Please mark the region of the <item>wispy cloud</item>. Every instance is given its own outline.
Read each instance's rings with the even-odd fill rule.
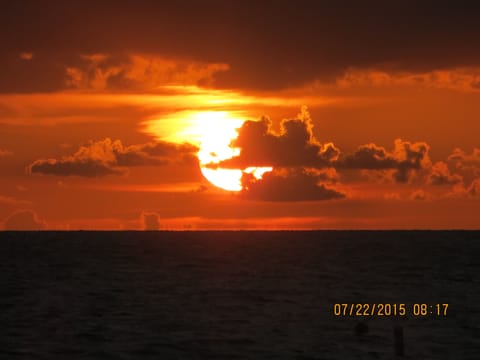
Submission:
[[[434,70],[423,72],[385,70],[372,68],[368,69],[356,68],[347,69],[344,74],[336,79],[336,85],[340,88],[367,87],[406,87],[447,89],[459,91],[480,91],[480,67],[463,68],[455,68]]]
[[[31,205],[31,202],[26,200],[20,200],[13,197],[5,196],[0,195],[0,204],[11,206],[16,206],[14,207],[22,206],[26,206]]]
[[[137,54],[128,55],[104,54],[97,53],[82,56],[79,66],[67,66],[66,71],[66,84],[70,87],[82,90],[111,91],[138,91],[143,92],[156,90],[160,87],[170,84],[183,85],[207,85],[212,83],[216,73],[229,70],[228,64],[222,63],[209,63],[176,59],[171,59],[153,55]]]

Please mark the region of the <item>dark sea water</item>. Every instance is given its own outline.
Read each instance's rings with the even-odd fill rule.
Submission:
[[[432,232],[398,231],[320,231],[306,232],[0,232],[0,359],[352,359],[480,359],[480,232],[446,231]],[[447,316],[415,316],[410,313],[402,317],[338,317],[333,314],[334,303],[405,303],[410,310],[414,303],[448,303]],[[394,327],[399,327],[403,330],[404,356],[395,355]]]

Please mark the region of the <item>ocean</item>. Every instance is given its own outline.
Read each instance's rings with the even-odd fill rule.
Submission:
[[[470,231],[278,231],[95,232],[80,231],[76,232],[0,232],[0,359],[368,359],[480,359],[480,232]]]

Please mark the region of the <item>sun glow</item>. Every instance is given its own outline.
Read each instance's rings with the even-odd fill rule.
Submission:
[[[155,134],[159,139],[180,143],[188,142],[199,146],[198,157],[202,174],[211,183],[217,187],[230,191],[242,191],[242,177],[244,173],[251,174],[257,179],[261,179],[266,172],[272,171],[272,167],[248,167],[244,169],[229,169],[211,166],[218,164],[222,161],[239,155],[241,150],[231,146],[232,141],[238,136],[238,129],[242,126],[245,117],[243,113],[232,111],[182,111],[157,119],[147,122],[147,132]],[[166,137],[161,135],[168,134]]]

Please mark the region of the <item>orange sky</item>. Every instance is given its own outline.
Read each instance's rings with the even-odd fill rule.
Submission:
[[[241,26],[245,8],[238,12],[216,2],[193,2],[186,9],[140,4],[133,16],[128,2],[109,13],[106,2],[100,2],[97,15],[91,18],[88,34],[76,27],[84,7],[69,11],[64,8],[37,9],[34,1],[21,12],[12,4],[7,11],[14,41],[7,42],[0,66],[0,229],[15,229],[400,229],[479,228],[480,192],[480,53],[468,52],[468,45],[479,29],[473,27],[468,13],[456,8],[449,35],[438,41],[447,12],[437,9],[425,21],[415,15],[410,19],[418,37],[408,44],[410,33],[399,36],[403,19],[390,7],[376,9],[370,16],[391,16],[391,21],[378,23],[391,37],[375,37],[379,29],[362,28],[357,34],[352,13],[330,10],[315,22],[310,22],[293,34],[280,27],[290,9],[287,1],[277,3],[270,26],[254,37],[264,5],[248,21],[250,31]],[[243,190],[230,192],[215,186],[213,178],[225,181],[217,169],[236,176],[232,183]],[[35,27],[62,11],[72,21],[48,25],[47,30]],[[184,30],[206,22],[216,15],[226,20],[200,29],[198,34]],[[108,33],[108,24],[126,37],[124,46]],[[311,18],[307,7],[295,10],[300,19]],[[157,26],[151,13],[166,19]],[[27,20],[29,24],[21,33],[19,24]],[[276,29],[285,37],[273,39]],[[166,28],[172,32],[169,39],[162,31]],[[170,23],[165,13],[179,21]],[[429,43],[430,53],[420,45]],[[51,46],[43,38],[51,35]],[[266,169],[261,173],[252,173],[253,169]],[[471,26],[457,26],[456,20]]]

